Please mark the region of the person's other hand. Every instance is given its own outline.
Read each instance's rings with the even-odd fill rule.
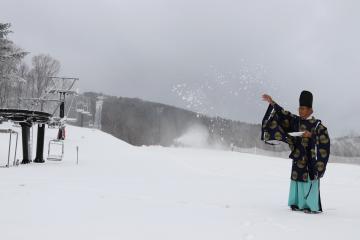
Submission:
[[[312,133],[308,131],[305,131],[303,135],[302,136],[302,137],[307,138],[311,138],[312,137]]]

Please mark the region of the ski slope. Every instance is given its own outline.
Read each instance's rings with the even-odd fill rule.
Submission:
[[[325,177],[321,183],[322,200],[324,213],[313,215],[290,211],[287,206],[291,161],[286,159],[274,158],[255,155],[204,149],[149,147],[135,147],[121,141],[110,135],[97,130],[68,126],[65,150],[65,159],[61,162],[47,162],[43,164],[32,164],[9,168],[0,168],[0,240],[47,239],[55,240],[74,239],[127,239],[165,239],[207,239],[246,239],[328,239],[359,239],[360,235],[360,170],[359,166],[330,163]],[[8,137],[0,134],[1,162],[6,158]],[[46,129],[46,142],[56,136],[56,130]],[[76,149],[79,145],[79,165],[76,164]],[[7,128],[9,124],[1,124],[0,128]],[[21,156],[21,147],[18,152]]]

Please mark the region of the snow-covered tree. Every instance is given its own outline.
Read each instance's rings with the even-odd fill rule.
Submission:
[[[24,82],[23,78],[19,76],[18,71],[22,60],[28,53],[15,45],[12,41],[7,38],[8,34],[11,33],[10,26],[11,28],[11,24],[7,23],[0,23],[0,106],[8,107],[12,96],[14,98],[13,91],[15,87],[18,86],[19,82]]]

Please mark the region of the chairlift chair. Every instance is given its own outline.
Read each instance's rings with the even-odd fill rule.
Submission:
[[[48,150],[48,155],[47,160],[50,161],[61,161],[63,160],[64,152],[64,144],[63,140],[58,139],[54,139],[49,141]],[[57,152],[54,149],[61,150]]]
[[[10,158],[11,152],[12,140],[12,136],[13,134],[16,135],[15,146],[14,153],[13,166],[18,166],[19,164],[19,160],[16,159],[17,154],[18,138],[18,132],[11,129],[0,129],[0,133],[10,134],[9,135],[9,140],[8,155],[7,164],[5,166],[1,166],[1,167],[5,167],[9,168],[10,166]]]

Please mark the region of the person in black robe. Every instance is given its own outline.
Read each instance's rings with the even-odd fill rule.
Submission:
[[[322,212],[320,196],[320,180],[324,175],[329,157],[330,153],[330,140],[327,128],[323,125],[321,121],[312,116],[313,112],[312,103],[313,105],[313,96],[311,92],[307,91],[303,91],[300,96],[299,103],[299,116],[293,114],[285,110],[273,100],[271,96],[265,94],[262,96],[263,100],[270,103],[262,122],[262,132],[261,139],[269,144],[274,144],[274,142],[279,141],[287,143],[291,150],[290,158],[292,159],[291,181],[288,205],[294,210],[302,210],[307,213],[317,213]]]

